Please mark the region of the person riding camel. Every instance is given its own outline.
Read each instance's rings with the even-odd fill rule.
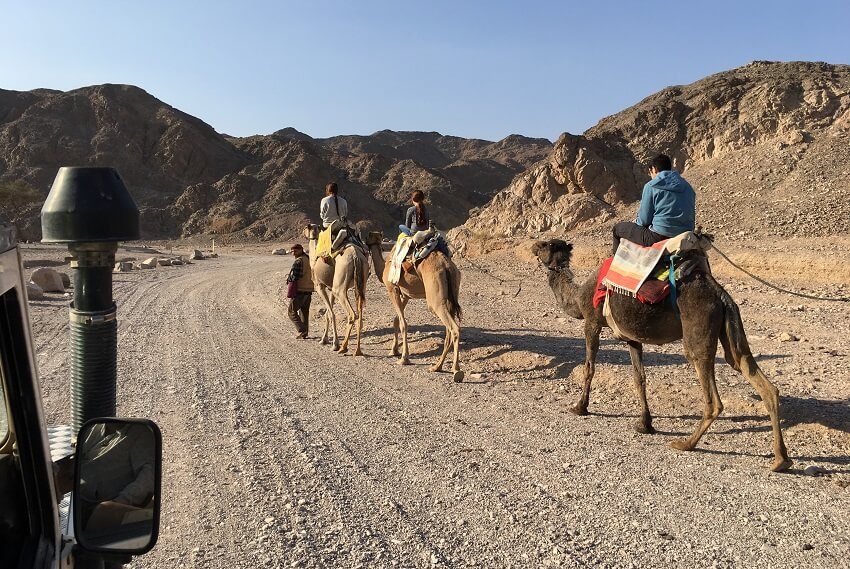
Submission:
[[[331,235],[334,240],[330,249],[335,250],[344,242],[348,235],[347,224],[347,216],[348,212],[347,201],[338,195],[338,184],[331,182],[325,186],[325,196],[320,203],[320,217],[322,221],[323,229],[331,228]]]
[[[695,192],[689,183],[676,171],[672,169],[671,159],[667,155],[661,154],[653,159],[648,172],[652,179],[644,185],[639,210],[635,222],[618,222],[613,229],[613,243],[612,254],[615,254],[622,238],[643,246],[648,246],[688,231],[695,230]]]
[[[410,197],[413,204],[407,211],[405,217],[405,223],[399,226],[400,231],[408,235],[412,235],[419,231],[425,231],[429,229],[430,223],[428,212],[424,204],[425,196],[421,190],[415,190]]]

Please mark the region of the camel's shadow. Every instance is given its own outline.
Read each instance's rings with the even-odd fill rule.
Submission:
[[[550,358],[549,364],[537,366],[538,370],[554,369],[557,378],[567,378],[574,368],[584,363],[586,345],[583,337],[553,336],[548,330],[530,329],[486,329],[475,327],[463,327],[461,333],[461,350],[468,350],[479,347],[502,346],[487,354],[487,358],[494,358],[511,352],[524,351]],[[631,361],[627,344],[618,339],[601,339],[596,363],[628,366],[626,379],[631,380]],[[440,341],[440,346],[416,352],[416,357],[430,357],[439,355],[445,331],[442,326],[432,324],[408,325],[409,343],[421,341],[422,337],[414,338],[410,336],[424,335]],[[645,346],[643,357],[644,366],[648,368],[662,366],[688,364],[687,360],[682,354],[653,352],[653,346]],[[363,337],[376,339],[365,343],[375,345],[388,344],[393,331],[391,326],[363,331]],[[756,359],[763,360],[788,357],[784,355],[764,355]],[[717,365],[726,363],[721,355],[716,360]]]
[[[782,428],[786,430],[799,425],[820,425],[832,431],[850,434],[850,403],[837,400],[826,400],[783,395],[781,402]],[[770,433],[769,418],[765,415],[721,415],[716,421],[709,432],[718,435],[732,435],[744,433]],[[824,474],[850,474],[850,453],[836,455],[805,455],[791,456],[797,461],[821,463],[832,465],[824,468]],[[702,442],[695,450],[712,454],[736,455],[757,457],[768,456],[755,453],[736,452],[706,448]],[[698,422],[702,417],[695,414],[672,415],[657,414],[653,418]],[[663,436],[682,437],[690,435],[690,431],[676,429],[667,431],[659,429],[656,433]],[[602,417],[637,418],[637,414],[606,413],[592,412],[589,414]],[[793,469],[788,472],[803,474],[803,469]],[[793,439],[788,445],[793,454]]]

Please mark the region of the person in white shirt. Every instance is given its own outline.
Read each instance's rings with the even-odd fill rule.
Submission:
[[[320,207],[320,215],[322,222],[324,228],[328,228],[333,222],[339,220],[342,226],[347,226],[347,203],[345,199],[338,196],[338,187],[336,183],[331,182],[326,185],[325,192],[326,196],[321,200]]]

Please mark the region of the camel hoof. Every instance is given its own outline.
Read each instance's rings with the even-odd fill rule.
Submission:
[[[359,349],[355,351],[353,355],[356,356],[362,356],[364,355],[362,351],[362,350]]]
[[[786,470],[792,466],[793,461],[787,458],[777,457],[771,466],[771,471],[776,472],[781,472]]]
[[[581,407],[577,405],[572,407],[568,410],[574,414],[578,416],[586,416],[588,413],[587,408],[585,408]]]
[[[682,451],[689,451],[693,450],[694,446],[689,443],[688,439],[678,439],[671,442],[670,445],[671,448]]]
[[[642,434],[654,434],[657,432],[651,424],[647,425],[637,422],[634,427],[636,432]]]
[[[346,347],[340,347],[337,351],[338,354],[345,354],[348,352],[348,348]]]
[[[464,371],[460,370],[454,371],[452,380],[456,383],[461,383],[463,380],[465,375]]]
[[[403,358],[398,360],[398,364],[401,365],[410,365],[410,363],[409,359],[405,358]]]
[[[442,366],[432,365],[434,366],[429,367],[429,371],[432,372],[441,372],[442,370]]]

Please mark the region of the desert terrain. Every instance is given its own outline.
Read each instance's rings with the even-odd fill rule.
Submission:
[[[750,385],[718,356],[717,378],[725,410],[693,453],[669,449],[668,442],[693,430],[702,410],[700,389],[679,344],[645,348],[649,394],[657,435],[639,435],[631,428],[638,414],[627,347],[604,331],[588,417],[572,416],[584,354],[583,326],[560,312],[526,241],[486,254],[454,257],[463,274],[460,300],[464,313],[460,353],[466,381],[456,385],[449,374],[430,374],[426,368],[439,353],[443,330],[421,301],[408,305],[413,366],[401,367],[388,354],[392,311],[383,288],[372,275],[367,294],[362,357],[339,355],[318,342],[320,300],[313,295],[310,340],[297,340],[286,314],[285,277],[292,259],[269,254],[274,244],[223,247],[219,259],[113,275],[119,313],[118,415],[149,417],[160,425],[164,439],[163,510],[157,548],[130,564],[135,568],[374,567],[640,567],[666,565],[704,567],[833,567],[846,564],[850,549],[850,305],[785,295],[750,279],[713,254],[713,273],[739,303],[752,351],[781,394],[782,425],[794,467],[785,474],[770,473],[770,428],[762,406]],[[717,246],[741,265],[783,287],[818,296],[850,296],[849,238],[717,241]],[[51,294],[29,306],[48,423],[69,423],[67,297]],[[608,248],[607,233],[595,230],[575,236],[574,270],[581,280],[591,273]],[[22,246],[27,269],[47,264],[70,274],[63,249],[41,245]],[[118,257],[140,257],[140,253],[122,248]],[[176,243],[174,253],[190,251],[187,244]]]

